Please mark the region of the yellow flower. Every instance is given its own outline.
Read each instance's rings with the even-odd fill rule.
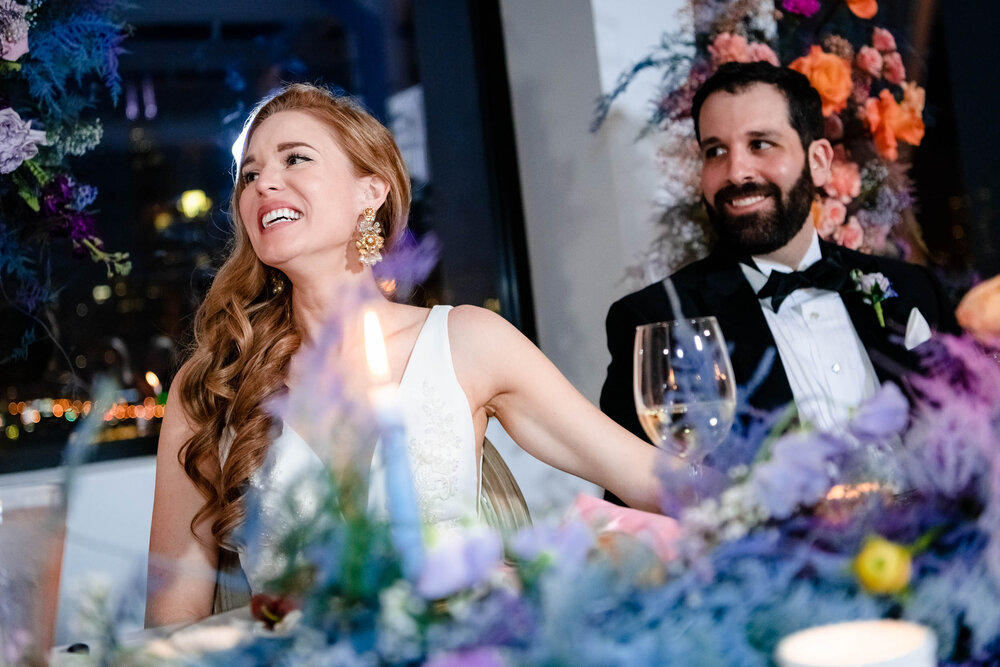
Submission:
[[[868,538],[854,562],[854,572],[863,588],[870,593],[879,594],[891,594],[900,592],[908,585],[911,576],[912,564],[911,553],[907,547],[876,536]]]

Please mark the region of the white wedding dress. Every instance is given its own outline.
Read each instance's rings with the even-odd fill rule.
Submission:
[[[421,517],[424,523],[446,528],[477,518],[481,479],[472,417],[466,395],[458,382],[452,361],[447,323],[450,306],[435,306],[429,314],[418,336],[399,385],[399,393],[407,434],[407,445]],[[307,442],[285,422],[282,431],[269,448],[267,463],[251,477],[247,513],[257,513],[246,524],[236,546],[242,566],[254,593],[279,573],[285,562],[275,543],[289,520],[286,510],[290,499],[304,514],[313,511],[316,505],[308,479],[310,474],[323,473],[324,464]],[[387,500],[381,441],[375,447],[370,471],[368,504],[370,514],[387,518]]]

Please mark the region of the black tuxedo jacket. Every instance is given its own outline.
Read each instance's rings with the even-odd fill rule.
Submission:
[[[912,308],[918,308],[932,329],[952,333],[958,330],[953,311],[938,282],[926,268],[896,260],[863,254],[821,241],[822,256],[835,255],[848,270],[858,268],[864,273],[880,272],[888,278],[898,295],[883,302],[886,327],[880,327],[872,305],[864,303],[861,292],[844,293],[842,297],[853,324],[870,357],[880,381],[898,378],[902,373],[917,369],[918,357],[903,346],[905,327]],[[678,294],[683,317],[715,316],[730,347],[735,378],[741,391],[757,369],[764,355],[775,343],[756,296],[739,266],[739,257],[727,249],[718,249],[706,258],[686,266],[671,277]],[[601,409],[614,420],[641,438],[648,440],[638,420],[633,397],[633,352],[635,328],[641,324],[678,319],[670,304],[663,282],[657,282],[612,304],[606,319],[607,340],[611,358],[600,400]],[[772,410],[787,404],[794,399],[780,358],[776,353],[769,373],[748,402],[757,409]]]

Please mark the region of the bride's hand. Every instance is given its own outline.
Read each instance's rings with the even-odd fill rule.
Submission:
[[[956,310],[956,317],[960,325],[981,342],[994,346],[1000,346],[1000,274],[972,288],[964,297]]]

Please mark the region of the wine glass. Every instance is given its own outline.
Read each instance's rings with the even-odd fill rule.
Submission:
[[[637,327],[634,348],[634,398],[640,422],[653,443],[666,449],[691,464],[691,474],[698,476],[704,457],[724,441],[731,429],[735,417],[736,387],[727,346],[714,316],[648,324]]]

